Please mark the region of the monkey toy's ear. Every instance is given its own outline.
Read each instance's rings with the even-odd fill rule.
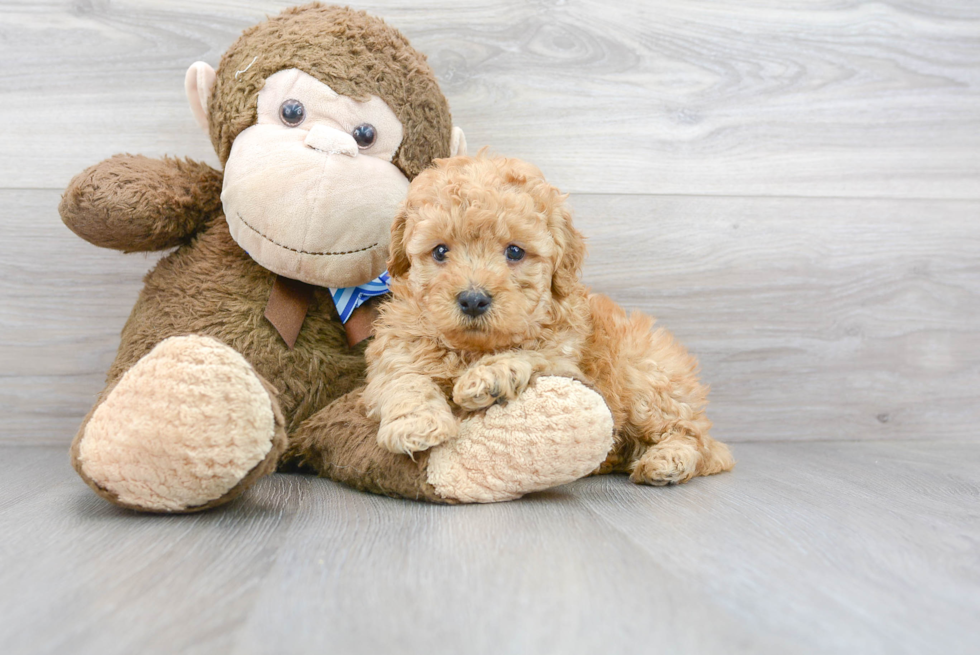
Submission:
[[[208,103],[213,85],[216,78],[216,72],[208,63],[197,61],[189,67],[185,76],[185,89],[191,110],[197,122],[206,134],[209,130],[208,117]]]
[[[466,139],[462,129],[458,127],[453,127],[451,134],[450,157],[461,156],[465,156],[467,153],[467,148]]]

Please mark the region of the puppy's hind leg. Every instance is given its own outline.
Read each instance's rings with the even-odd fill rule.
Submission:
[[[731,470],[735,464],[734,458],[730,450],[727,445],[714,439],[707,435],[702,438],[701,452],[702,456],[701,467],[697,475],[711,475],[722,472]]]
[[[638,312],[628,316],[620,307],[604,296],[594,295],[590,297],[594,328],[587,370],[597,382],[619,426],[616,450],[604,465],[608,471],[628,470],[635,483],[660,486],[685,482],[698,475],[707,475],[731,469],[734,461],[727,447],[708,436],[711,424],[705,413],[708,389],[698,381],[696,360],[664,328],[654,329],[654,319]]]
[[[657,443],[638,451],[638,455],[631,465],[631,480],[636,483],[657,486],[684,483],[696,476],[713,474],[729,470],[734,466],[734,460],[727,446],[706,435],[696,437],[682,431],[668,434]]]
[[[627,417],[625,433],[634,439],[633,460],[629,466],[632,480],[637,483],[655,485],[679,484],[699,475],[708,475],[731,469],[734,461],[727,447],[709,436],[711,424],[705,413],[708,389],[698,381],[696,360],[663,328],[650,331],[649,318],[634,314],[628,322],[634,338],[623,340],[629,353],[619,371],[624,381],[622,388]]]
[[[632,482],[657,486],[684,483],[696,476],[709,475],[729,470],[734,466],[734,460],[727,446],[708,435],[711,424],[703,409],[705,389],[689,378],[683,399],[677,397],[680,385],[668,385],[668,392],[655,395],[656,402],[635,404],[627,432],[632,434],[636,446],[632,452],[632,461],[628,466]],[[688,398],[695,399],[695,404],[684,401]]]

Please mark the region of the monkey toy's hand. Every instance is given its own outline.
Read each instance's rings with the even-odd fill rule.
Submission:
[[[222,174],[204,163],[171,158],[155,159],[137,155],[117,155],[85,170],[73,178],[62,199],[59,209],[63,222],[75,233],[95,245],[129,252],[162,250],[180,245],[221,212]]]

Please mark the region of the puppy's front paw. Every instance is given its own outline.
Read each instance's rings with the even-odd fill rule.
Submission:
[[[473,411],[485,408],[500,400],[512,400],[517,398],[529,384],[532,372],[531,365],[519,359],[511,359],[487,365],[476,365],[467,370],[454,384],[453,401],[462,408]]]
[[[427,411],[407,415],[388,421],[383,421],[379,427],[378,436],[379,445],[392,452],[399,454],[410,454],[433,447],[457,436],[458,428],[455,418],[448,412],[435,412]]]
[[[501,385],[492,368],[485,366],[475,366],[466,371],[454,384],[453,401],[462,408],[469,410],[478,410],[489,406],[495,403],[502,393]]]

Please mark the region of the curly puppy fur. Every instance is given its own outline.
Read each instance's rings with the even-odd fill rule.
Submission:
[[[393,225],[389,266],[393,298],[381,310],[375,341],[367,348],[368,384],[362,399],[370,415],[380,421],[379,443],[390,451],[410,453],[427,449],[455,436],[460,415],[516,398],[537,375],[571,376],[594,386],[606,400],[615,421],[616,445],[598,472],[629,471],[634,482],[655,485],[671,484],[731,469],[734,463],[728,447],[707,435],[711,424],[705,414],[707,388],[698,382],[696,361],[664,328],[653,329],[654,320],[638,312],[629,316],[608,297],[591,293],[579,280],[586,249],[582,235],[574,228],[564,195],[547,183],[538,169],[520,160],[482,156],[438,160],[412,182],[406,203]]]

